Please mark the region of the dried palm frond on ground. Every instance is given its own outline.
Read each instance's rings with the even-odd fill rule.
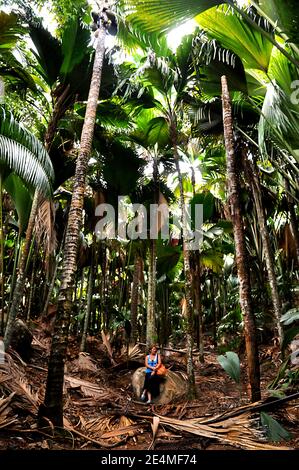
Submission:
[[[80,390],[82,394],[86,397],[91,397],[95,399],[99,399],[102,406],[106,402],[110,402],[119,398],[119,393],[115,393],[110,389],[100,387],[96,384],[92,383],[92,382],[77,378],[66,375],[65,378],[66,389],[67,388]]]
[[[80,352],[79,354],[78,363],[79,370],[84,371],[98,372],[97,371],[98,369],[95,363],[92,359],[89,354],[84,352]]]
[[[6,395],[14,394],[14,407],[24,409],[33,414],[37,412],[39,404],[41,403],[40,396],[40,391],[35,392],[25,376],[23,360],[19,367],[9,354],[5,353],[5,360],[4,364],[0,364],[0,390]]]
[[[129,437],[133,437],[142,431],[139,424],[137,425],[129,418],[125,416],[115,417],[117,416],[101,416],[92,420],[86,420],[80,415],[80,421],[76,427],[73,427],[69,422],[65,421],[64,424],[65,429],[85,440],[104,448],[112,448],[124,443]],[[80,431],[77,429],[80,424]]]
[[[8,397],[4,398],[0,398],[0,429],[7,428],[13,424],[17,423],[18,419],[16,417],[12,417],[12,410],[10,406],[10,404],[15,393],[11,393]]]
[[[181,432],[185,432],[203,437],[220,441],[222,443],[248,450],[290,450],[290,447],[274,446],[265,442],[264,433],[257,428],[257,420],[252,418],[249,412],[237,418],[223,419],[225,420],[209,425],[205,424],[201,424],[199,419],[180,420],[159,415],[160,423],[168,426]]]

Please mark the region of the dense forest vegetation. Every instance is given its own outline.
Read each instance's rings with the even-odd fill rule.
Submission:
[[[4,448],[11,447],[79,448],[84,446],[103,448],[119,446],[177,448],[175,432],[181,431],[182,445],[205,448],[216,443],[250,449],[298,447],[299,347],[299,175],[299,14],[296,0],[171,0],[119,0],[114,2],[77,0],[0,0],[0,334],[5,352],[0,354],[0,427]],[[161,399],[147,409],[138,399],[135,370],[143,366],[148,347],[156,343],[170,372]],[[252,416],[258,416],[258,424],[252,424]]]

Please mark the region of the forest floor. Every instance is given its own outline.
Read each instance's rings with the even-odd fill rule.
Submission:
[[[36,420],[38,405],[42,402],[47,374],[46,370],[51,338],[44,336],[41,330],[36,330],[31,357],[25,364],[15,352],[11,354],[9,363],[5,370],[6,376],[0,377],[0,386],[6,386],[6,397],[13,391],[17,394],[11,399],[6,420],[10,418],[12,422],[1,427],[1,401],[0,405],[0,449],[98,449],[105,448],[137,450],[155,449],[160,450],[190,450],[195,449],[218,450],[236,450],[240,446],[201,435],[196,435],[163,422],[164,418],[176,420],[174,425],[199,417],[206,420],[248,404],[247,381],[244,361],[241,365],[242,384],[239,389],[217,362],[217,354],[212,345],[206,345],[203,365],[195,361],[197,398],[191,401],[184,400],[168,405],[145,405],[134,396],[131,381],[134,371],[142,365],[143,353],[138,360],[122,361],[120,356],[118,365],[113,365],[104,345],[96,338],[88,338],[88,354],[79,354],[79,348],[75,338],[70,342],[65,374],[65,427],[67,431],[62,435],[54,435],[52,429],[38,430]],[[299,409],[297,400],[290,408],[282,408],[273,415],[292,436],[291,440],[273,444],[278,448],[299,448]],[[266,399],[270,396],[267,387],[277,374],[279,361],[275,348],[262,348],[261,373],[262,398]],[[175,353],[166,359],[171,366],[173,371],[185,371],[184,354]]]

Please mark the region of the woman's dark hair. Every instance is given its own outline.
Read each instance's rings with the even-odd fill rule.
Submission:
[[[153,348],[154,348],[158,349],[156,344],[153,344],[149,346],[149,351],[150,353]]]

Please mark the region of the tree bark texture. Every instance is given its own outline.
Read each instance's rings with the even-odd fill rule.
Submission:
[[[269,283],[271,292],[271,296],[276,324],[276,328],[279,339],[280,345],[282,345],[283,339],[283,330],[280,322],[281,316],[281,304],[278,291],[277,279],[276,279],[274,258],[270,240],[269,232],[267,227],[265,210],[263,205],[260,181],[255,164],[248,162],[247,167],[251,184],[256,210],[264,254],[265,261]]]
[[[244,321],[244,329],[248,367],[248,371],[250,395],[252,402],[256,401],[261,398],[260,387],[260,375],[258,351],[256,336],[256,328],[251,299],[250,277],[246,251],[244,227],[240,201],[240,188],[236,165],[236,160],[233,129],[232,109],[227,80],[226,76],[222,76],[221,80],[222,86],[222,94],[223,116],[224,134],[227,157],[227,177],[228,195],[231,211],[234,235],[236,255],[236,261],[239,281],[240,299],[240,303]]]
[[[31,211],[28,223],[24,245],[22,251],[19,265],[18,274],[11,305],[9,313],[8,320],[6,327],[4,339],[5,348],[7,349],[10,344],[12,336],[13,328],[19,309],[24,290],[26,275],[26,266],[32,240],[32,236],[35,223],[35,219],[37,214],[39,202],[39,194],[36,190],[32,204]]]
[[[131,334],[130,339],[132,344],[136,344],[138,337],[137,316],[138,318],[139,295],[139,291],[141,282],[142,272],[142,259],[140,255],[136,252],[134,260],[134,267],[132,287],[131,296]]]
[[[73,290],[75,282],[75,275],[77,268],[77,257],[79,242],[79,237],[82,221],[82,216],[88,161],[92,146],[92,142],[96,117],[97,105],[99,95],[105,50],[105,44],[106,28],[102,25],[99,29],[92,76],[84,122],[81,136],[80,149],[76,164],[75,180],[66,231],[60,290],[59,289],[57,312],[52,341],[48,370],[45,400],[39,411],[40,418],[45,417],[49,418],[55,426],[63,427],[63,399],[64,365],[68,341],[69,326],[72,308]]]
[[[189,252],[187,248],[187,224],[185,208],[185,201],[182,176],[179,161],[179,155],[177,145],[177,131],[175,118],[174,115],[170,126],[174,160],[175,160],[176,169],[178,176],[180,196],[180,204],[182,225],[183,231],[183,256],[184,264],[185,286],[186,310],[186,337],[187,359],[187,370],[189,390],[188,395],[189,399],[195,398],[196,394],[195,380],[193,358],[192,352],[194,340],[193,339],[193,332],[194,326],[192,302],[192,277],[190,263]]]

